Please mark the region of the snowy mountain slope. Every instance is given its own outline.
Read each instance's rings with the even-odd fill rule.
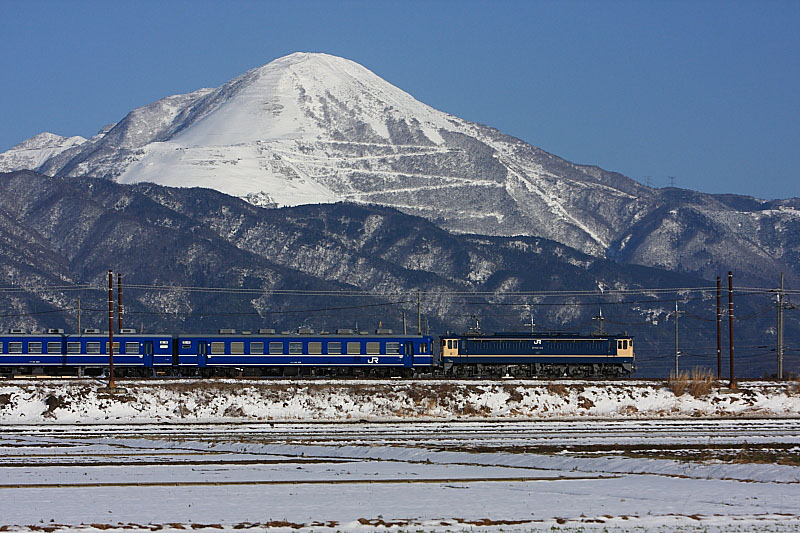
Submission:
[[[39,168],[46,162],[64,151],[85,143],[86,139],[80,136],[64,137],[48,132],[43,132],[16,145],[6,152],[0,154],[0,172],[6,172],[21,169]]]
[[[468,122],[429,107],[354,62],[323,54],[296,53],[252,70],[218,88],[172,96],[133,111],[104,135],[27,165],[7,166],[6,170],[32,168],[49,175],[106,177],[124,183],[151,181],[170,186],[204,186],[237,196],[263,192],[280,205],[293,205],[344,200],[388,205],[441,221],[443,226],[459,231],[500,235],[535,234],[571,243],[578,248],[600,255],[621,226],[616,214],[613,220],[602,214],[601,203],[614,212],[629,211],[644,188],[621,176],[606,184],[606,172],[591,172],[563,161],[490,128]],[[569,165],[570,177],[555,169]]]
[[[150,182],[177,187],[204,186],[266,206],[346,202],[386,205],[433,221],[449,231],[500,236],[526,235],[549,238],[593,255],[706,275],[729,269],[739,250],[746,250],[742,273],[748,280],[774,279],[780,269],[800,276],[800,215],[797,202],[771,203],[744,197],[704,195],[687,191],[651,189],[619,174],[569,162],[484,125],[472,123],[431,108],[352,61],[319,53],[295,53],[251,70],[219,87],[171,96],[130,112],[118,123],[88,140],[69,143],[60,138],[48,143],[38,136],[0,155],[1,170],[30,168],[52,176],[91,176],[125,183]],[[717,262],[708,259],[721,253]]]

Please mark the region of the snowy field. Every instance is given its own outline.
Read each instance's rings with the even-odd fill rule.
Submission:
[[[800,419],[712,420],[588,420],[524,422],[300,423],[64,425],[2,425],[0,436],[0,531],[297,531],[389,530],[394,531],[800,531]]]

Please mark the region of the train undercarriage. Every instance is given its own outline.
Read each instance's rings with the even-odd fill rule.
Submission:
[[[304,378],[350,378],[363,379],[422,378],[499,379],[503,378],[534,379],[627,378],[633,371],[632,365],[622,364],[563,364],[541,363],[519,364],[461,364],[445,363],[445,366],[416,368],[398,367],[371,367],[365,366],[343,367],[287,366],[259,367],[221,367],[211,366],[201,367],[179,366],[141,367],[115,366],[115,378],[210,378],[214,377],[235,378]],[[0,376],[8,377],[25,375],[63,377],[108,377],[108,367],[96,367],[31,366],[27,367],[0,367]]]

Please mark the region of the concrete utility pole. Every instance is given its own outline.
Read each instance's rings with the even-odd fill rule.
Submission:
[[[113,357],[114,353],[113,334],[114,329],[113,326],[113,272],[109,268],[108,273],[108,301],[109,337],[109,382],[108,387],[111,391],[115,389]]]
[[[122,275],[118,273],[117,276],[118,285],[117,290],[118,315],[117,318],[118,330],[121,334],[122,326],[122,317],[123,313],[122,296]]]
[[[736,389],[734,366],[734,314],[733,291],[733,276],[730,270],[728,274],[729,296],[729,335],[730,357],[730,389]]]
[[[784,346],[783,348],[784,327],[783,312],[785,308],[784,299],[784,274],[782,271],[780,279],[780,287],[778,291],[777,306],[777,379],[783,379],[783,356]]]
[[[721,303],[721,278],[717,276],[716,310],[717,312],[717,379],[721,379],[721,320],[722,316]]]
[[[676,300],[675,307],[675,377],[677,378],[679,374],[679,358],[680,354],[678,341],[679,337],[678,320],[681,313],[678,309],[678,303]]]
[[[421,319],[421,291],[422,290],[418,289],[417,296],[417,300],[418,322],[418,334],[422,336]]]

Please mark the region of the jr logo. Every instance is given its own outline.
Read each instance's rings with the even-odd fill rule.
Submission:
[[[367,359],[367,363],[372,364],[376,364],[379,362],[379,358],[377,357],[372,357]]]
[[[531,342],[535,345],[540,345],[542,344],[542,340],[540,339],[535,339]]]

